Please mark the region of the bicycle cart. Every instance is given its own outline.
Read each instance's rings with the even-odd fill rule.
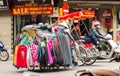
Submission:
[[[72,39],[77,45],[75,45],[75,48],[78,48],[79,52],[78,56],[77,54],[78,62],[83,62],[79,64],[83,65],[84,64],[89,65],[93,64],[96,60],[97,59],[98,51],[94,45],[93,43],[85,44],[81,41],[81,38],[80,41],[75,41],[72,36],[70,36]],[[89,35],[89,32],[87,28],[87,24],[86,26],[85,23],[82,21],[85,20],[87,18],[93,18],[94,16],[94,12],[92,11],[79,11],[77,12],[71,13],[64,16],[59,17],[59,20],[62,22],[66,22],[68,20],[74,21],[75,20],[81,20],[81,21],[85,28],[82,30],[86,30]],[[70,31],[71,33],[74,28],[70,28],[73,26],[69,26]],[[71,25],[75,26],[72,24],[71,24]],[[77,35],[77,32],[76,33]]]

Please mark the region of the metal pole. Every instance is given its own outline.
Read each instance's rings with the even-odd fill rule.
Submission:
[[[117,19],[116,12],[117,14],[116,7],[114,4],[112,11],[113,15],[113,40],[117,41],[116,37],[117,29]]]

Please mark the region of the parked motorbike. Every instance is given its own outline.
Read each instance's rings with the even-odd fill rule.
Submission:
[[[9,54],[7,50],[4,46],[3,42],[1,40],[0,42],[0,60],[3,61],[7,61],[9,58]]]
[[[112,58],[115,55],[115,50],[116,50],[117,46],[116,42],[114,40],[112,40],[112,36],[109,34],[106,35],[107,40],[102,40],[104,41],[103,43],[101,43],[99,45],[97,45],[97,48],[100,48],[98,49],[99,50],[99,54],[98,57],[103,59],[109,59]],[[104,42],[106,42],[104,43]]]
[[[115,54],[114,57],[110,59],[110,62],[115,61],[116,62],[120,62],[120,43],[115,50]]]

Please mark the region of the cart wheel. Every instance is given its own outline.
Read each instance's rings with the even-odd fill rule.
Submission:
[[[34,66],[30,66],[28,69],[28,71],[34,71],[35,69],[35,67]]]
[[[57,70],[61,69],[60,68],[59,64],[57,67]]]

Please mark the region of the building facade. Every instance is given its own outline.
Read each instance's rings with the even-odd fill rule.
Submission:
[[[112,34],[113,32],[113,39],[117,42],[119,42],[120,40],[119,35],[120,37],[120,32],[119,30],[120,26],[119,28],[120,21],[119,16],[120,18],[120,9],[119,11],[120,7],[119,9],[120,1],[118,0],[113,0],[115,1],[111,0],[103,0],[105,1],[101,0],[68,0],[63,2],[67,2],[69,4],[70,8],[70,10],[71,12],[83,10],[88,10],[95,11],[95,15],[98,19],[100,22],[102,26],[102,31],[103,33],[107,33],[113,31]],[[87,26],[91,26],[91,23],[92,19],[89,19],[88,23],[87,21]]]
[[[9,0],[0,0],[0,39],[4,44],[6,48],[7,48],[10,53],[11,51],[11,45],[12,39],[11,39],[12,37],[11,32],[12,34],[12,30],[11,27],[12,29],[11,22],[12,24],[11,19],[12,16],[9,4]]]
[[[54,4],[54,0],[48,1],[50,0],[18,0],[12,1],[14,0],[10,1],[12,2],[12,10],[11,8],[12,14],[12,19],[13,25],[12,23],[13,29],[13,36],[12,34],[13,38],[12,41],[13,45],[14,45],[16,38],[19,33],[21,33],[21,28],[24,26],[32,24],[45,23],[49,23],[50,25],[53,21],[54,23],[54,20],[58,19],[59,14],[58,9],[58,7],[54,7],[58,5],[55,5],[59,3],[58,2],[59,0],[57,1],[55,0],[56,4],[55,2]],[[14,46],[13,47],[14,49]]]
[[[113,36],[115,41],[119,42],[120,40],[120,12],[119,8],[120,10],[119,4],[120,6],[120,1],[118,0],[99,0],[66,0],[50,0],[52,1],[46,0],[14,0],[4,0],[0,1],[0,25],[1,23],[0,29],[1,33],[0,36],[0,40],[4,42],[5,46],[7,46],[8,49],[12,49],[11,52],[13,52],[13,48],[14,40],[15,40],[17,35],[22,27],[22,25],[23,25],[34,22],[38,23],[41,22],[46,22],[51,23],[58,19],[59,15],[59,8],[61,8],[62,7],[64,2],[67,2],[69,4],[70,10],[69,12],[71,13],[76,11],[85,10],[90,10],[95,11],[95,15],[98,19],[101,22],[103,31],[101,32],[105,33],[110,32],[108,31],[113,30]],[[15,15],[13,14],[13,10],[11,9],[14,8],[16,9],[16,7],[36,6],[49,6],[47,5],[53,6],[53,14],[45,15],[47,14],[43,15],[42,14],[26,15],[21,14]],[[92,19],[89,19],[86,23],[89,28],[90,28]],[[11,8],[8,6],[13,7]]]

